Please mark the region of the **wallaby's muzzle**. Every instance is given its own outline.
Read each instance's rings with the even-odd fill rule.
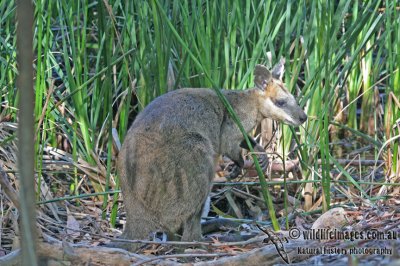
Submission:
[[[300,124],[304,123],[307,119],[308,118],[304,111],[302,111],[299,117]]]

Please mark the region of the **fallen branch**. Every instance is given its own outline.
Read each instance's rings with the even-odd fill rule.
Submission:
[[[0,257],[0,265],[5,266],[9,266],[20,265],[21,263],[21,250],[19,249],[14,251],[4,256]]]
[[[274,245],[270,244],[264,247],[236,255],[228,253],[190,254],[176,254],[151,257],[129,252],[123,249],[103,247],[73,246],[65,242],[62,244],[50,244],[42,242],[38,244],[38,256],[42,264],[54,261],[65,263],[67,262],[73,265],[133,265],[137,266],[145,264],[170,265],[169,266],[183,265],[181,263],[167,260],[173,258],[212,258],[224,256],[225,257],[211,261],[206,261],[192,264],[196,266],[202,266],[206,265],[217,266],[228,265],[232,266],[247,265],[271,265],[284,262],[279,255]],[[321,243],[314,241],[297,241],[285,245],[285,249],[291,261],[301,261],[313,256],[311,255],[298,254],[298,248],[306,246],[310,248],[317,247]],[[19,249],[9,254],[0,258],[0,264],[6,266],[19,265],[21,261],[21,254]]]
[[[231,256],[234,254],[226,253],[214,253],[204,254],[200,254],[194,253],[196,254],[179,254],[167,255],[159,256],[152,258],[147,259],[134,264],[132,265],[134,266],[138,266],[146,264],[150,262],[151,262],[155,263],[156,261],[168,259],[173,258],[212,258],[224,256]]]
[[[284,260],[279,256],[275,246],[272,244],[264,247],[234,256],[221,258],[213,261],[201,262],[193,264],[195,266],[227,266],[225,265],[234,266],[240,266],[244,265],[248,266],[269,265],[281,264],[285,264]],[[285,249],[288,256],[291,262],[302,261],[314,255],[307,255],[299,254],[298,249],[299,247],[303,247],[314,248],[321,245],[321,243],[314,241],[296,241],[285,245]]]
[[[138,260],[138,255],[121,249],[117,249],[98,247],[73,247],[69,245],[64,242],[62,246],[58,245],[52,245],[45,243],[40,243],[38,251],[38,255],[43,259],[50,259],[58,261],[62,261],[66,260],[71,262],[75,265],[83,265],[87,264],[98,265],[130,265]]]
[[[350,159],[337,159],[337,162],[342,165],[346,165],[357,166],[361,165],[362,166],[374,166],[376,162],[377,165],[382,164],[386,161],[382,160],[376,160]],[[320,158],[318,161],[318,165],[319,163],[321,166],[322,162]],[[333,164],[335,163],[331,161],[328,163]]]
[[[0,166],[0,184],[5,194],[8,198],[14,205],[17,209],[20,209],[20,203],[19,198],[17,193],[14,189],[10,183],[7,173],[4,170],[2,166]]]

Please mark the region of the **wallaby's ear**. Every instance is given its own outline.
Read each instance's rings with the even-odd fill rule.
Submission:
[[[276,64],[272,70],[272,74],[273,78],[277,79],[282,80],[282,79],[284,72],[285,59],[282,57],[278,63]]]
[[[272,74],[271,73],[265,66],[261,65],[257,65],[255,66],[254,75],[254,80],[255,84],[258,89],[265,90],[266,86],[272,78]]]

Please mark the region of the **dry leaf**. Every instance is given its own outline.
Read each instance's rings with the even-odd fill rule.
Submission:
[[[73,238],[74,239],[80,236],[80,231],[79,233],[80,228],[80,224],[79,223],[72,215],[68,208],[67,209],[67,235]]]

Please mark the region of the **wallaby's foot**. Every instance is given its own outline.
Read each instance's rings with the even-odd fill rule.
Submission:
[[[229,180],[237,178],[241,172],[242,168],[237,164],[233,162],[232,164],[228,165],[227,170],[230,173],[225,177]]]
[[[181,240],[184,241],[201,241],[202,237],[201,225],[200,220],[201,222],[201,212],[198,214],[194,215],[186,221],[184,222],[183,227],[183,231]]]

